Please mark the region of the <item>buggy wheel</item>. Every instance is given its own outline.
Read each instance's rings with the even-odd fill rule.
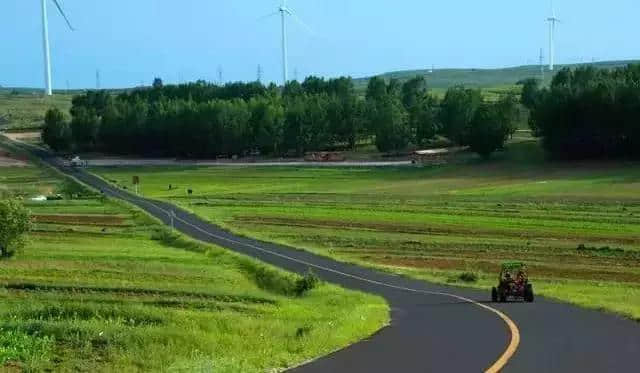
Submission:
[[[534,301],[534,295],[533,288],[531,284],[527,284],[525,288],[525,290],[524,297],[525,301],[530,303]]]
[[[498,293],[496,288],[494,287],[493,286],[491,293],[491,301],[495,303],[496,302],[498,301]]]
[[[505,303],[507,300],[507,295],[505,291],[503,290],[499,292],[499,300],[501,303]]]

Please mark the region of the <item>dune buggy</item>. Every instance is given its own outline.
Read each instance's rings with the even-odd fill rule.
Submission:
[[[493,302],[505,302],[510,298],[514,300],[522,300],[526,302],[533,302],[534,298],[533,288],[528,279],[528,272],[524,263],[518,262],[508,262],[502,264],[500,273],[498,286],[492,288],[491,297]]]

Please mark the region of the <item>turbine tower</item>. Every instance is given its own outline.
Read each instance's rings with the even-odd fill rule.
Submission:
[[[42,13],[43,35],[44,68],[45,86],[45,95],[52,96],[51,62],[50,51],[48,28],[47,0],[41,0]],[[63,10],[58,0],[52,0],[59,12],[65,20],[70,30],[74,30],[69,20]]]
[[[553,0],[551,2],[551,16],[547,20],[549,23],[549,70],[553,72],[555,65],[555,32],[556,24],[561,22],[556,16],[553,4]]]
[[[315,34],[313,30],[307,25],[289,8],[287,6],[286,0],[282,0],[281,4],[276,12],[270,14],[260,18],[261,19],[267,18],[275,15],[280,14],[281,20],[281,28],[282,36],[281,34],[282,52],[282,72],[283,76],[282,80],[284,85],[288,82],[288,53],[287,30],[287,18],[288,16],[292,18],[301,26],[307,30],[310,34]]]
[[[282,4],[279,9],[281,16],[282,40],[282,54],[283,76],[283,86],[287,84],[288,78],[288,55],[287,44],[286,21],[286,15],[291,13],[286,7],[286,0],[282,0]]]

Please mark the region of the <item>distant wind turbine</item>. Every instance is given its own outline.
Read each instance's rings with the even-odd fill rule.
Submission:
[[[262,19],[280,14],[281,18],[282,44],[282,58],[283,80],[283,85],[287,83],[288,79],[288,56],[287,33],[287,24],[286,20],[288,16],[292,17],[296,22],[312,34],[315,34],[312,29],[301,20],[291,9],[287,7],[286,0],[282,0],[282,2],[277,11],[261,18]]]
[[[562,22],[555,16],[555,10],[553,4],[553,0],[551,2],[551,16],[547,20],[549,23],[549,70],[553,72],[555,65],[555,34],[556,24]]]

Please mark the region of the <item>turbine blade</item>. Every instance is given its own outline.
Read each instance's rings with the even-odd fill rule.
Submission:
[[[272,17],[279,14],[281,12],[279,11],[275,11],[275,12],[265,15],[256,19],[256,22],[261,21],[268,18]]]
[[[63,10],[58,0],[52,0],[57,8],[59,12],[65,20],[69,28],[73,31],[75,31],[75,30],[70,21]]]
[[[318,34],[309,26],[298,17],[295,13],[288,9],[286,9],[287,13],[294,19],[294,21],[304,28],[306,31],[315,36]]]

